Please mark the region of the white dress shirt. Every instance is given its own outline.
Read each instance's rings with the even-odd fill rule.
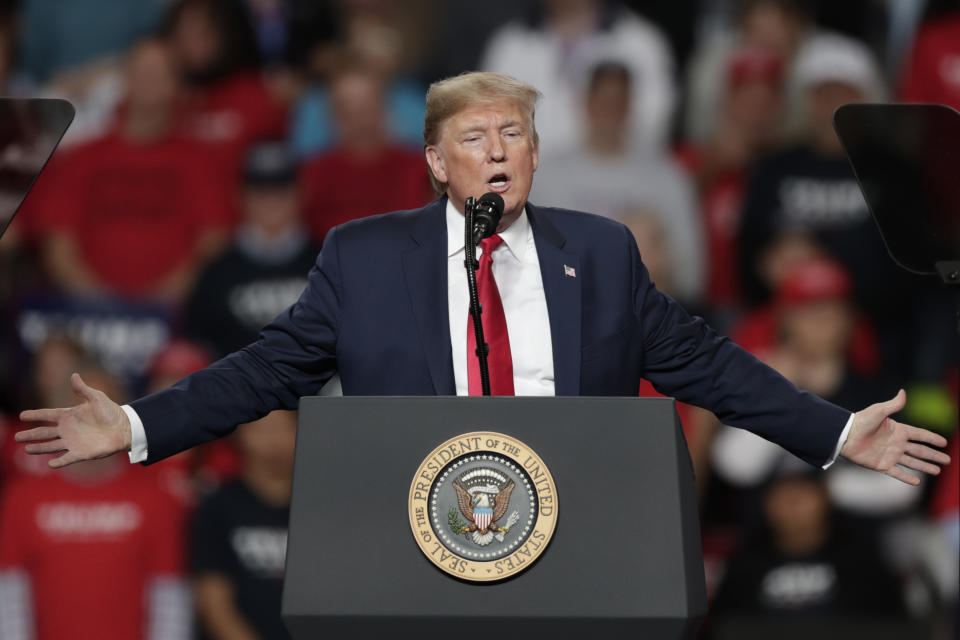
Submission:
[[[492,271],[502,300],[507,326],[513,364],[515,394],[519,396],[550,396],[555,394],[551,330],[538,256],[530,223],[525,210],[516,221],[499,234],[504,241],[493,251]],[[448,198],[446,212],[448,259],[448,307],[453,366],[457,395],[468,395],[467,350],[467,337],[469,298],[467,280],[464,265],[464,217]],[[131,447],[129,458],[132,463],[147,460],[147,445],[145,432],[141,419],[128,404],[123,408],[131,424]],[[831,458],[823,468],[829,467],[835,460],[847,438],[854,418],[851,414]],[[483,254],[478,246],[477,257]],[[334,380],[325,386],[337,385]]]
[[[500,234],[503,241],[493,252],[492,272],[500,294],[505,315],[513,364],[514,389],[517,396],[552,396],[555,392],[550,323],[537,251],[528,217],[524,210],[518,219]],[[467,342],[469,295],[464,260],[464,217],[448,199],[446,212],[448,259],[448,306],[453,365],[457,395],[468,395]],[[477,248],[477,259],[482,255],[482,249]]]

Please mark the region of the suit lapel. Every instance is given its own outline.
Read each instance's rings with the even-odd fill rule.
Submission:
[[[533,230],[544,287],[552,337],[555,386],[555,394],[559,396],[579,396],[580,388],[581,322],[581,278],[576,276],[581,273],[578,255],[564,250],[565,238],[550,221],[545,213],[527,202],[526,209]]]
[[[441,198],[426,207],[411,232],[412,240],[411,246],[402,256],[404,274],[421,344],[424,350],[435,393],[439,395],[455,395],[456,391],[452,363],[449,322],[447,268],[446,198]]]

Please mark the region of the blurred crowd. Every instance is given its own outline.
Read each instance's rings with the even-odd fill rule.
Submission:
[[[960,109],[960,6],[938,0],[688,0],[615,2],[598,0],[5,0],[0,3],[0,91],[8,97],[66,97],[77,107],[76,119],[0,244],[0,638],[285,638],[279,615],[296,415],[278,411],[228,438],[144,468],[118,456],[54,471],[12,441],[20,409],[75,405],[71,371],[119,401],[161,388],[255,339],[259,328],[296,300],[329,228],[356,217],[422,206],[434,198],[421,153],[425,89],[432,80],[472,69],[506,72],[543,92],[536,118],[542,154],[530,201],[607,215],[630,227],[656,284],[799,386],[853,410],[891,397],[902,386],[910,399],[900,419],[947,435],[954,463],[916,488],[839,461],[823,473],[694,407],[679,407],[697,476],[710,607],[704,638],[788,638],[804,629],[827,638],[949,638],[958,632],[957,364],[959,351],[950,293],[935,281],[898,270],[888,256],[832,125],[833,110],[849,102],[937,102]]]

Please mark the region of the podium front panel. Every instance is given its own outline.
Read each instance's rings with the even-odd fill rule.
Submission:
[[[283,604],[283,617],[295,638],[334,637],[341,633],[362,637],[402,631],[450,634],[459,638],[518,632],[558,635],[642,633],[651,638],[688,638],[705,612],[706,600],[692,467],[672,400],[629,398],[440,398],[308,397],[301,401]],[[542,555],[526,570],[502,582],[478,583],[456,579],[436,568],[419,549],[409,525],[408,500],[412,478],[425,457],[445,440],[473,431],[493,431],[509,435],[529,445],[548,466],[555,482],[559,519],[552,539]]]

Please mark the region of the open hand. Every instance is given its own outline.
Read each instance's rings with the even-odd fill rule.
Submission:
[[[932,475],[940,474],[940,465],[949,464],[950,459],[948,455],[931,447],[944,447],[948,444],[944,437],[933,432],[897,422],[888,416],[902,410],[906,402],[906,393],[901,389],[893,399],[885,402],[874,404],[855,414],[854,421],[847,439],[841,450],[841,455],[862,466],[879,471],[908,484],[916,486],[920,484],[920,479],[906,471],[898,465]]]
[[[64,451],[63,455],[49,460],[49,467],[59,468],[78,462],[106,457],[120,451],[129,450],[131,443],[131,429],[129,421],[123,410],[104,393],[86,385],[78,373],[73,373],[71,379],[73,390],[83,399],[82,403],[70,408],[27,410],[20,414],[20,419],[25,422],[50,422],[54,426],[42,426],[15,433],[16,442],[28,442],[25,449],[28,454],[47,454]]]

